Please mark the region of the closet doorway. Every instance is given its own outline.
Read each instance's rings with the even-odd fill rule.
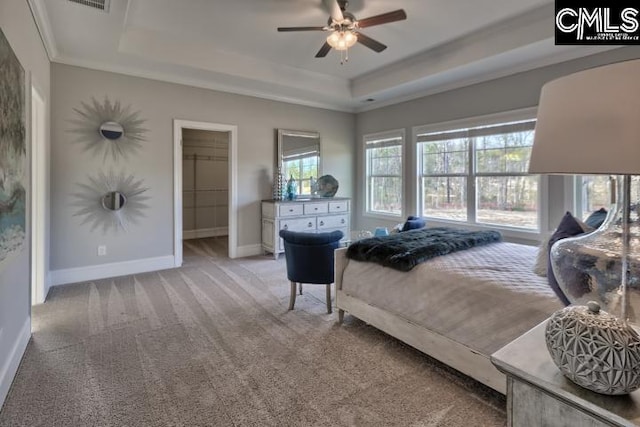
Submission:
[[[228,237],[228,156],[229,132],[211,131],[195,129],[182,129],[183,171],[183,240],[216,237]]]
[[[237,126],[175,120],[174,125],[175,150],[174,154],[175,210],[175,266],[182,265],[182,248],[183,240],[209,238],[220,239],[220,244],[228,245],[229,258],[234,258],[236,254],[236,199],[234,194],[236,175],[235,155],[236,151]]]

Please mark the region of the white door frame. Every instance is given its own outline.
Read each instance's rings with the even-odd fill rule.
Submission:
[[[46,174],[47,170],[46,157],[46,103],[37,88],[32,85],[31,92],[31,215],[31,304],[43,304],[47,295],[45,268],[45,259],[46,255],[45,244],[46,210]]]
[[[238,129],[236,125],[221,124],[174,119],[174,245],[174,263],[176,267],[181,266],[183,261],[182,244],[183,240],[182,201],[183,184],[182,179],[182,129],[193,129],[210,131],[229,132],[230,136],[229,140],[228,177],[229,182],[228,195],[228,258],[236,258],[237,254],[237,196],[236,192],[237,184],[237,135]]]

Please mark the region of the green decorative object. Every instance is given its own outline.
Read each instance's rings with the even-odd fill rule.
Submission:
[[[286,199],[289,200],[295,200],[297,196],[297,182],[293,176],[291,175],[289,180],[287,181],[286,190]]]

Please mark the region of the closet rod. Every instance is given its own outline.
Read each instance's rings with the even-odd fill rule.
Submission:
[[[228,161],[228,157],[218,156],[210,156],[196,155],[198,156],[185,155],[184,157],[183,155],[183,160],[195,160],[216,161],[221,161],[226,162]]]
[[[200,148],[211,149],[224,150],[228,150],[228,144],[220,144],[208,145],[204,145],[190,144],[186,143],[182,146],[185,148]]]

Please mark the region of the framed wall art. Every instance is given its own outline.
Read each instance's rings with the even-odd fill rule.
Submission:
[[[26,119],[25,72],[8,42],[4,34],[0,28],[0,269],[11,254],[21,249],[25,241],[26,229],[26,190],[27,186]]]

